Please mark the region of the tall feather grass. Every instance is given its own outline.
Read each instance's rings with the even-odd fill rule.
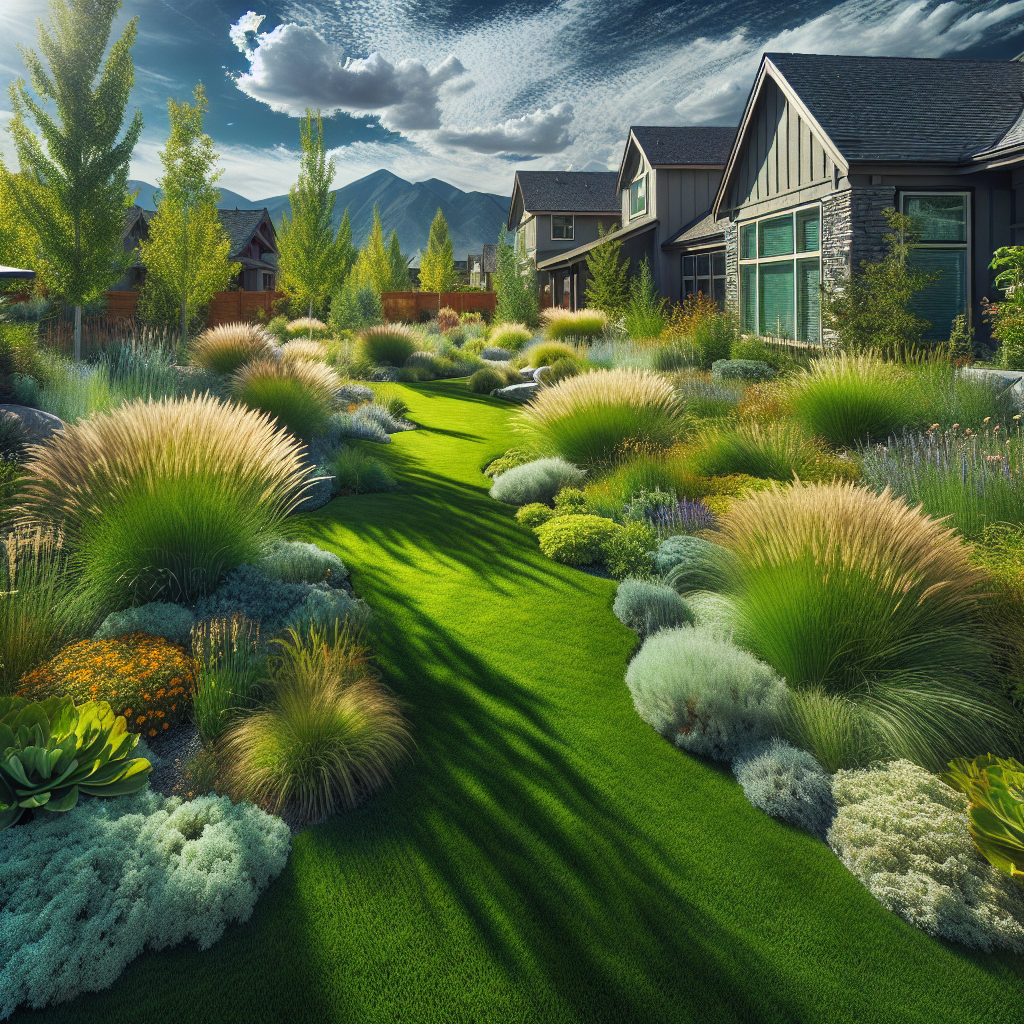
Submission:
[[[932,768],[974,749],[1015,748],[1013,714],[988,687],[994,650],[990,639],[981,629],[980,589],[988,577],[969,562],[969,551],[954,532],[885,491],[878,495],[847,483],[763,490],[734,505],[721,527],[737,566],[729,586],[737,611],[738,639],[754,653],[772,665],[795,690],[817,691],[855,703],[861,725],[878,749]],[[805,733],[798,737],[817,752]],[[859,749],[847,752],[856,763]]]
[[[323,342],[299,337],[285,343],[281,349],[281,359],[285,361],[295,360],[322,361],[326,360],[329,354],[328,348]]]
[[[279,656],[271,663],[265,707],[234,721],[217,746],[226,785],[234,797],[251,800],[273,813],[288,813],[304,821],[313,821],[356,806],[389,783],[391,767],[407,754],[411,739],[397,700],[381,687],[370,667],[366,650],[346,632],[330,637],[315,632],[303,637],[291,631],[291,639],[281,645]]]
[[[250,408],[270,414],[278,424],[300,438],[307,440],[323,432],[336,405],[335,397],[342,384],[340,377],[333,369],[321,363],[298,359],[285,359],[266,358],[247,364],[237,371],[230,381],[229,392],[234,400]]]
[[[197,684],[193,698],[193,715],[202,738],[208,742],[215,741],[234,718],[250,706],[263,662],[259,654],[259,624],[237,617],[210,620],[197,624],[192,631],[192,653],[197,669]]]
[[[192,364],[219,374],[231,374],[246,363],[271,356],[276,351],[273,339],[258,325],[239,322],[220,325],[205,330],[194,342],[189,353],[189,359]]]
[[[570,462],[584,467],[612,463],[626,456],[628,447],[641,445],[656,449],[670,446],[678,437],[682,424],[680,411],[672,385],[663,378],[647,372],[623,369],[594,371],[568,378],[541,390],[534,402],[522,412],[522,424],[535,435],[540,443]]]
[[[738,474],[789,482],[796,476],[805,477],[808,470],[813,470],[824,453],[818,443],[798,424],[788,420],[762,425],[754,423],[705,431],[687,456],[686,462],[691,471],[700,476],[720,476]]]
[[[366,329],[357,338],[357,356],[373,365],[390,365],[396,367],[402,367],[413,353],[421,348],[422,336],[410,327],[400,324],[384,324]]]
[[[586,308],[575,311],[571,311],[556,307],[552,307],[542,311],[540,316],[543,327],[544,337],[549,340],[557,340],[573,338],[587,339],[599,337],[607,330],[608,320],[607,314],[600,310]]]
[[[489,333],[488,341],[490,345],[503,348],[512,352],[517,352],[533,338],[534,332],[524,325],[519,323],[501,323],[492,327]]]
[[[286,515],[298,504],[308,486],[310,472],[303,462],[301,445],[276,428],[268,415],[203,396],[184,399],[132,403],[69,427],[32,453],[22,482],[20,512],[30,520],[64,532],[67,543],[98,606],[108,611],[151,600],[190,601],[213,589],[227,571],[244,562],[258,558],[265,541],[276,533]]]

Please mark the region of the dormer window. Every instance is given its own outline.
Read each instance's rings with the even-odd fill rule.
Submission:
[[[647,213],[647,176],[642,160],[638,170],[638,175],[631,184],[629,189],[630,197],[630,219]]]

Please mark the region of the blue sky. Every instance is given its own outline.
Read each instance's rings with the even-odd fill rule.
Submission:
[[[217,143],[225,173],[220,184],[255,200],[286,191],[297,169],[298,117],[307,105],[332,111],[324,130],[338,167],[337,186],[383,166],[412,181],[438,176],[460,187],[509,194],[514,168],[596,170],[616,167],[629,124],[736,124],[763,50],[1007,59],[1024,50],[1024,0],[798,0],[784,4],[742,0],[516,0],[505,3],[462,0],[125,0],[118,24],[139,16],[134,104],[143,111],[146,127],[133,164],[133,176],[154,182],[159,175],[158,152],[167,133],[166,98],[186,98],[200,79],[211,97],[207,129]],[[35,18],[46,16],[47,0],[0,0],[0,75],[5,85],[23,72],[17,42],[35,46]],[[0,99],[0,129],[9,115],[6,88]],[[0,151],[10,160],[10,139],[1,132]]]

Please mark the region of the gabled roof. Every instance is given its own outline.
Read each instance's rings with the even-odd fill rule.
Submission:
[[[958,163],[994,146],[1015,126],[1024,106],[1024,62],[1010,61],[877,57],[768,53],[763,60],[779,72],[772,77],[794,92],[847,161],[898,161]]]
[[[704,126],[632,126],[630,131],[618,173],[617,190],[625,188],[628,183],[623,177],[632,163],[631,155],[639,150],[653,167],[725,167],[736,132],[736,127]],[[632,172],[627,175],[632,180]]]
[[[511,231],[516,225],[512,223],[512,212],[516,205],[517,194],[522,200],[524,209],[530,213],[621,214],[621,203],[616,187],[616,172],[528,171],[517,171],[509,213],[508,227]]]
[[[563,265],[567,266],[573,262],[577,262],[589,252],[608,241],[622,241],[653,230],[660,224],[659,219],[649,216],[645,216],[626,225],[613,232],[576,248],[540,262],[536,265],[538,270],[545,270],[556,269]]]
[[[716,219],[713,213],[709,212],[700,215],[682,228],[673,236],[661,244],[663,249],[676,248],[724,240],[725,229],[729,222],[727,218]]]
[[[243,248],[247,246],[265,219],[270,227],[268,234],[273,242],[276,237],[268,210],[264,207],[260,209],[232,210],[222,209],[218,211],[220,221],[230,238],[232,247],[228,257],[234,259]]]

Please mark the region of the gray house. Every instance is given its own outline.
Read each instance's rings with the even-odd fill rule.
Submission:
[[[615,182],[622,227],[613,237],[623,242],[622,254],[628,259],[634,272],[645,257],[649,260],[657,287],[664,297],[676,302],[696,290],[725,299],[725,226],[717,224],[709,215],[737,130],[733,127],[631,127]],[[595,240],[538,263],[538,270],[551,274],[554,279],[567,278],[571,286],[570,304],[575,308],[584,305],[587,256],[602,241]],[[556,288],[556,305],[561,292]]]
[[[863,260],[877,260],[883,253],[884,209],[894,207],[913,218],[920,243],[911,256],[919,268],[942,273],[939,282],[917,297],[918,313],[931,322],[931,339],[948,339],[952,318],[965,313],[984,338],[979,300],[994,293],[988,265],[994,248],[1024,241],[1024,62],[841,56],[776,53],[763,55],[710,216],[724,227],[727,305],[739,314],[743,330],[813,342],[822,340],[818,283],[838,283]]]
[[[526,254],[534,259],[538,267],[538,282],[542,297],[555,305],[561,304],[565,282],[563,273],[554,278],[541,265],[583,244],[598,241],[601,231],[607,231],[619,225],[620,201],[616,186],[616,172],[516,171],[507,229],[515,232],[517,245],[522,241]]]

